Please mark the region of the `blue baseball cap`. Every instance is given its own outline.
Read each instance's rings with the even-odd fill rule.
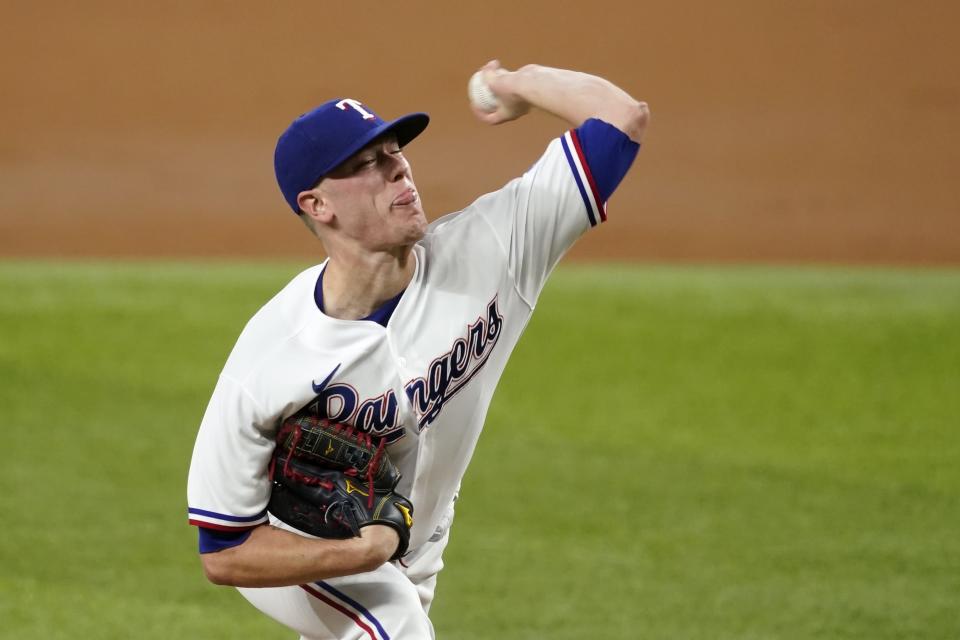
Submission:
[[[274,162],[277,181],[285,199],[296,214],[301,212],[296,198],[300,192],[309,189],[323,177],[376,138],[390,132],[394,133],[400,146],[404,146],[420,134],[429,124],[429,116],[425,113],[412,113],[389,122],[379,117],[368,107],[356,100],[348,98],[337,98],[327,102],[295,119],[279,138],[275,150]]]

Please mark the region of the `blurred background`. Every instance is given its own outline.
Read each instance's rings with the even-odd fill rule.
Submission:
[[[0,539],[0,639],[291,637],[235,593],[204,580],[185,512],[185,480],[198,425],[223,362],[247,319],[292,276],[322,257],[319,245],[288,210],[273,179],[275,139],[295,116],[336,95],[362,99],[387,118],[422,109],[433,123],[407,150],[430,219],[454,211],[524,171],[567,125],[541,113],[495,129],[473,120],[465,89],[470,73],[494,57],[510,69],[532,62],[601,74],[652,106],[652,122],[634,168],[609,202],[610,221],[582,239],[552,277],[504,376],[464,486],[432,616],[440,638],[898,639],[960,637],[960,436],[960,72],[960,3],[943,0],[735,0],[404,2],[205,1],[107,2],[0,0],[0,426],[7,433],[0,470],[0,512],[11,515]]]
[[[271,172],[275,138],[296,115],[333,96],[356,96],[389,118],[416,109],[430,112],[433,125],[408,151],[431,219],[455,210],[524,170],[564,125],[540,114],[515,125],[490,129],[474,121],[466,106],[465,82],[475,68],[496,57],[509,69],[531,62],[582,70],[609,78],[652,106],[653,122],[636,168],[609,204],[616,231],[593,235],[574,249],[574,258],[654,261],[850,262],[943,264],[960,262],[960,78],[955,27],[960,21],[960,5],[949,1],[773,0],[645,2],[606,0],[586,3],[493,1],[465,5],[417,0],[391,5],[373,2],[4,2],[0,32],[0,70],[4,85],[0,116],[0,256],[313,256],[320,250],[284,207]]]

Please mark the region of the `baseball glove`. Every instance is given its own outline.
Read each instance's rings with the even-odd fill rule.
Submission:
[[[409,500],[393,491],[401,475],[389,459],[382,442],[375,444],[372,437],[348,426],[307,415],[295,415],[284,422],[278,434],[276,447],[270,470],[272,489],[268,510],[285,523],[318,537],[343,539],[358,536],[362,527],[374,524],[388,525],[396,530],[401,540],[392,559],[399,559],[408,549],[413,507]]]

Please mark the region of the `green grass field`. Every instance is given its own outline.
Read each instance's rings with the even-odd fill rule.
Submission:
[[[603,639],[959,638],[960,626],[960,270],[615,267],[577,266],[556,273],[503,379],[463,490],[433,614],[440,639]],[[196,532],[185,523],[185,482],[193,438],[216,375],[245,320],[302,265],[0,262],[0,421],[4,435],[0,511],[9,518],[0,539],[0,637],[21,639],[292,638],[233,592],[204,582],[196,555]]]

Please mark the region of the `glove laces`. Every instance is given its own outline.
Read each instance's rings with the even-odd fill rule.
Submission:
[[[368,433],[358,430],[354,426],[323,419],[319,423],[324,427],[331,428],[334,432],[346,438],[366,450],[374,449],[373,453],[366,466],[366,472],[364,476],[367,486],[367,504],[369,509],[373,509],[375,498],[375,477],[381,465],[385,452],[385,441],[380,437],[375,449],[372,436]],[[293,433],[290,442],[283,464],[282,473],[284,477],[291,478],[305,485],[319,486],[331,491],[335,486],[331,481],[301,473],[291,466],[291,461],[303,436],[303,429],[299,421],[295,421],[292,428]],[[341,471],[345,475],[359,478],[360,472],[354,465]],[[276,456],[270,462],[270,474],[272,478],[275,470]],[[278,442],[283,440],[284,433],[278,435]]]

